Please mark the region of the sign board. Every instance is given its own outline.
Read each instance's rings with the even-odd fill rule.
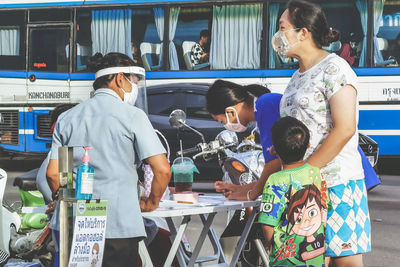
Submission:
[[[99,202],[93,201],[87,202],[84,200],[78,200],[76,207],[77,207],[75,223],[73,235],[73,239],[69,261],[69,267],[84,267],[88,266],[93,267],[101,267],[104,251],[107,215],[107,201],[105,200]]]

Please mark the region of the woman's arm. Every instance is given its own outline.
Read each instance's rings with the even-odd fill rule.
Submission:
[[[355,88],[350,85],[346,85],[331,97],[329,101],[333,123],[333,128],[321,146],[312,155],[307,161],[312,165],[321,168],[325,166],[337,156],[356,131],[356,109],[357,93]]]
[[[264,165],[263,171],[258,181],[249,184],[243,185],[236,185],[219,181],[214,184],[217,192],[223,192],[227,199],[236,200],[248,200],[248,196],[252,201],[262,194],[265,184],[269,176],[274,173],[281,169],[281,161],[277,158],[270,161]]]

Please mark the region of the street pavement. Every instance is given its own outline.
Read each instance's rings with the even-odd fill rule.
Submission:
[[[379,267],[400,266],[400,187],[400,175],[381,175],[383,183],[368,193],[370,214],[372,226],[372,252],[368,253],[364,256],[364,262],[366,267]],[[8,172],[8,178],[4,201],[7,201],[9,204],[19,200],[18,190],[12,186],[14,178],[23,173],[22,171],[18,171],[18,169],[28,170],[26,164],[20,165],[20,168],[14,166],[9,172],[6,166],[1,166]],[[193,217],[189,224],[187,232],[187,237],[193,247],[198,236],[201,222],[199,218]],[[226,213],[216,215],[213,227],[218,235],[222,234],[226,221]],[[199,255],[208,255],[212,253],[210,244],[207,239]]]

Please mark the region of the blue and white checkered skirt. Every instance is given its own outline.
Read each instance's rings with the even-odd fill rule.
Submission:
[[[328,188],[329,195],[333,209],[328,212],[328,216],[325,239],[328,246],[325,255],[328,257],[333,257],[353,255],[361,253],[365,253],[371,250],[371,229],[366,189],[364,179],[350,180],[347,184],[343,184]]]

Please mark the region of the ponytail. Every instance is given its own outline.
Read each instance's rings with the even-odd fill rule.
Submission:
[[[231,82],[223,80],[217,80],[210,87],[206,95],[207,109],[209,113],[215,115],[224,114],[227,107],[233,106],[238,104],[244,102],[249,106],[253,106],[254,97],[259,97],[264,94],[270,92],[269,88],[256,84],[244,86]]]

